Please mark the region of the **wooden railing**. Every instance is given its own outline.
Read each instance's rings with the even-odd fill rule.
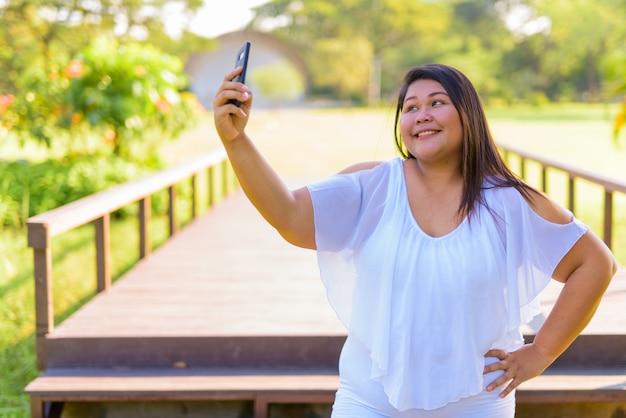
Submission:
[[[199,175],[206,174],[207,189],[205,194],[208,208],[236,188],[236,180],[231,170],[225,151],[221,149],[201,156],[182,164],[159,172],[141,179],[129,182],[27,219],[28,246],[33,248],[34,258],[37,366],[41,370],[46,368],[45,336],[54,330],[54,322],[51,238],[89,223],[94,224],[95,232],[97,293],[106,290],[111,286],[110,253],[110,224],[111,214],[121,208],[137,202],[139,206],[138,216],[139,232],[139,259],[150,256],[152,246],[150,237],[151,205],[151,196],[158,192],[167,190],[169,196],[168,209],[169,233],[170,237],[175,234],[179,226],[177,218],[176,203],[177,199],[176,186],[186,180],[191,180],[191,219],[199,214],[200,204]]]
[[[519,157],[519,175],[523,178],[527,179],[527,162],[532,161],[539,164],[541,172],[540,177],[541,187],[542,191],[547,192],[548,184],[548,170],[556,170],[565,174],[568,179],[567,197],[568,201],[567,208],[575,214],[576,189],[575,184],[577,179],[582,179],[601,187],[604,193],[604,204],[602,228],[602,239],[609,248],[612,248],[614,227],[614,193],[621,193],[626,195],[626,181],[612,178],[587,171],[519,149],[507,145],[500,147],[506,160],[510,163],[510,157],[514,154]]]

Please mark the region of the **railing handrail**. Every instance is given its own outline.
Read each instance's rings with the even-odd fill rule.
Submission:
[[[180,165],[168,168],[150,175],[115,186],[109,189],[80,199],[73,202],[27,219],[26,223],[29,228],[37,226],[46,228],[50,238],[85,224],[125,206],[173,185],[197,173],[210,166],[216,165],[226,159],[226,153],[223,148],[201,155]]]
[[[54,317],[52,283],[52,255],[51,238],[89,223],[93,223],[95,230],[97,292],[108,290],[111,284],[110,258],[110,218],[112,213],[121,208],[134,203],[139,202],[139,259],[145,258],[150,254],[151,248],[149,223],[151,219],[151,195],[167,189],[169,197],[168,213],[170,236],[174,235],[178,227],[176,216],[176,185],[188,179],[192,180],[192,193],[191,218],[197,217],[198,191],[197,178],[201,172],[206,171],[208,178],[208,206],[212,205],[216,197],[214,181],[215,169],[221,168],[221,195],[224,196],[230,192],[236,182],[231,173],[226,151],[222,148],[199,156],[174,167],[168,168],[142,178],[125,183],[27,219],[28,244],[33,250],[35,290],[36,337],[37,365],[40,370],[46,369],[47,359],[45,338],[54,330]]]
[[[593,173],[556,160],[508,145],[499,145],[506,160],[511,153],[519,155],[520,159],[520,176],[525,179],[525,163],[528,159],[541,165],[542,189],[545,193],[547,186],[547,170],[552,169],[564,172],[568,177],[568,209],[575,214],[575,180],[582,179],[594,184],[601,186],[604,190],[603,230],[602,239],[609,248],[612,248],[613,226],[613,220],[614,212],[613,208],[614,194],[616,192],[626,195],[626,181],[601,174]]]
[[[506,152],[511,152],[518,155],[523,158],[535,161],[548,168],[553,168],[568,173],[571,177],[584,179],[590,182],[595,183],[603,187],[608,191],[616,191],[626,194],[626,181],[621,180],[614,177],[609,176],[592,172],[588,170],[581,169],[572,165],[534,153],[522,149],[511,145],[504,145],[498,144],[499,147]]]

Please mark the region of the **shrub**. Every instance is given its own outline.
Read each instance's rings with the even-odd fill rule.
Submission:
[[[56,160],[46,160],[38,163],[20,162],[0,162],[0,173],[2,180],[2,194],[0,198],[0,223],[6,226],[21,226],[27,217],[47,211],[89,195],[105,190],[113,186],[148,174],[151,169],[115,156],[89,155],[91,156],[70,156]]]

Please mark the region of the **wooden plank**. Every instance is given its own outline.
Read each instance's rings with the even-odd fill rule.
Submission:
[[[626,402],[626,367],[616,368],[595,368],[574,367],[570,368],[559,368],[549,369],[543,374],[520,385],[517,391],[517,400],[521,403],[583,403],[606,402]]]
[[[311,402],[315,399],[332,401],[339,382],[337,371],[305,369],[282,370],[206,368],[174,369],[147,368],[139,369],[51,369],[34,381],[25,389],[26,393],[39,400],[54,401],[129,401],[152,400],[253,400],[259,398],[265,403],[297,402],[305,398]],[[526,403],[599,402],[626,402],[626,368],[614,368],[558,368],[547,372],[521,385],[517,391],[518,402]]]
[[[263,396],[267,401],[275,397],[283,399],[296,397],[305,394],[309,396],[333,397],[338,385],[337,371],[301,370],[217,369],[198,368],[188,369],[169,369],[153,368],[131,369],[50,369],[26,387],[25,392],[31,396],[49,401],[122,401],[155,400],[253,400],[258,396]]]
[[[169,367],[182,364],[192,367],[271,367],[275,368],[298,367],[337,367],[339,356],[345,337],[337,336],[283,336],[277,335],[239,336],[223,336],[209,337],[189,337],[181,336],[141,338],[102,338],[74,339],[62,338],[49,341],[50,367]]]

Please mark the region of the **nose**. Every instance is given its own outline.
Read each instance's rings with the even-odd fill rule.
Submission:
[[[427,106],[424,106],[417,111],[415,115],[415,119],[414,120],[416,124],[420,124],[426,122],[432,121],[432,119],[431,115]]]

